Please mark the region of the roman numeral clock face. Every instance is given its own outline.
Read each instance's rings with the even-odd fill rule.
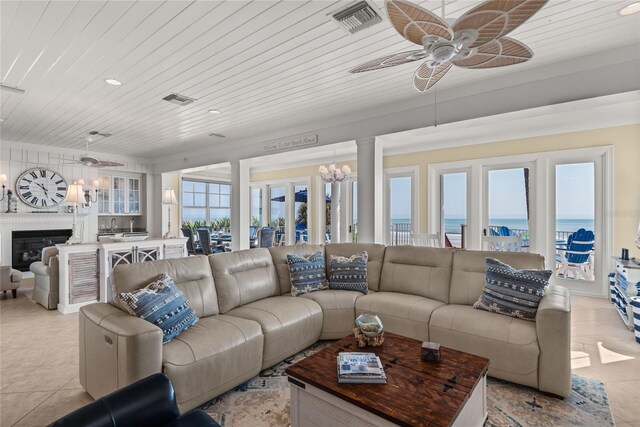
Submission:
[[[55,206],[59,204],[65,199],[67,192],[67,184],[63,177],[56,172],[46,169],[36,168],[25,171],[19,178],[16,185],[18,195],[23,202],[28,205],[37,208],[45,208]]]

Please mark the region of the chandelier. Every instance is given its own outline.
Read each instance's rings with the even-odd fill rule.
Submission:
[[[323,165],[319,167],[320,176],[322,180],[328,183],[341,182],[349,179],[351,172],[351,168],[347,165],[343,165],[342,168],[338,168],[334,162],[327,167]]]

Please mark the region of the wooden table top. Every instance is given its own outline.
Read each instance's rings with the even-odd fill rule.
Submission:
[[[421,357],[421,341],[386,332],[383,346],[359,348],[353,335],[349,336],[289,367],[285,372],[291,377],[309,384],[390,421],[396,424],[406,426],[424,425],[433,426],[448,426],[452,424],[478,382],[487,372],[489,364],[488,359],[448,348],[441,347],[441,362],[422,362]],[[379,356],[383,364],[387,378],[387,384],[338,384],[337,377],[336,357],[341,352],[372,352]]]

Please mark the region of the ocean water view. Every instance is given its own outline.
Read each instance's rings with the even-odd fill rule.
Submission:
[[[559,219],[556,224],[556,230],[563,232],[574,232],[581,228],[589,230],[594,230],[594,219]],[[494,219],[490,221],[490,225],[497,226],[505,226],[511,229],[529,229],[527,219],[505,218],[506,219]],[[460,225],[465,223],[467,221],[462,218],[447,218],[445,221],[445,232],[447,233],[460,234]],[[391,223],[409,223],[412,221],[407,218],[394,218]]]
[[[560,219],[556,221],[556,230],[564,232],[574,232],[581,228],[589,230],[594,230],[594,219]],[[529,229],[527,219],[512,219],[495,219],[491,220],[489,225],[496,226],[505,226],[511,229]],[[460,218],[447,218],[445,221],[445,232],[450,233],[460,233],[460,224],[465,223],[465,220]]]

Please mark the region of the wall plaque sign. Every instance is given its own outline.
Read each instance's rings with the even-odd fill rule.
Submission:
[[[305,146],[314,145],[318,143],[318,134],[313,134],[311,135],[306,135],[290,138],[277,140],[268,142],[263,144],[262,149],[264,152],[268,152],[302,147]]]

